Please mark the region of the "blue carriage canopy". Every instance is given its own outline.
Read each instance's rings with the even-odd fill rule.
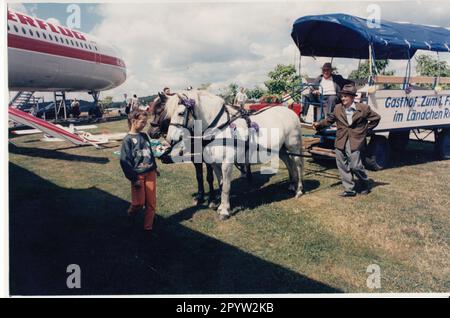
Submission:
[[[440,52],[450,52],[450,30],[442,27],[436,27],[405,23],[397,23],[381,20],[379,27],[370,27],[370,20],[344,14],[331,14],[327,15],[304,16],[298,19],[294,23],[291,35],[302,56],[318,56],[369,59],[369,46],[372,45],[375,59],[411,59],[418,49]]]

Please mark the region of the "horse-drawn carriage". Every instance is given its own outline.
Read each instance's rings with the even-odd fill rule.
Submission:
[[[439,52],[450,52],[450,30],[444,28],[418,25],[406,23],[395,23],[382,20],[379,25],[361,18],[343,14],[333,14],[329,15],[305,16],[295,21],[291,35],[302,56],[361,59],[368,59],[370,75],[365,82],[357,81],[359,101],[369,104],[381,117],[380,123],[374,130],[366,151],[366,167],[377,170],[387,166],[391,148],[401,152],[409,141],[412,130],[419,138],[424,130],[434,134],[436,154],[441,158],[450,158],[450,77],[411,76],[411,59],[418,50],[433,51],[439,56]],[[379,74],[375,62],[377,60],[407,60],[405,76],[387,76]],[[315,148],[318,153],[332,156],[332,141],[335,135],[335,128],[331,127],[316,134],[320,139],[320,146]],[[315,109],[317,110],[314,120],[322,119],[326,115],[323,110],[323,104],[320,102]],[[307,83],[295,88],[294,94],[309,88],[312,85]],[[396,87],[392,89],[384,89],[386,85]]]
[[[450,84],[449,78],[411,77],[411,59],[419,48],[439,52],[449,52],[450,30],[439,28],[382,22],[379,28],[369,29],[366,20],[345,15],[300,17],[294,24],[292,36],[302,55],[311,56],[327,56],[368,59],[370,66],[370,75],[366,83],[360,87],[360,101],[367,103],[381,115],[382,119],[371,138],[368,149],[373,168],[379,169],[386,165],[389,147],[406,144],[411,129],[427,129],[435,132],[437,149],[443,157],[450,157],[450,90],[441,90],[439,84]],[[202,164],[206,163],[209,170],[210,198],[214,198],[212,172],[213,168],[221,186],[220,204],[217,209],[222,220],[231,216],[230,193],[233,166],[237,164],[248,166],[253,163],[270,163],[271,171],[277,171],[279,159],[286,165],[289,177],[288,187],[298,198],[304,193],[303,182],[304,172],[302,127],[297,114],[287,107],[266,107],[255,112],[250,112],[227,105],[222,98],[206,91],[188,90],[169,97],[160,94],[159,102],[161,111],[156,113],[152,124],[151,135],[157,136],[165,132],[171,158],[187,158],[195,164],[200,197],[204,197]],[[379,75],[374,64],[376,59],[408,59],[407,74],[403,77],[388,77]],[[336,130],[331,127],[318,134],[323,145],[330,146]],[[380,89],[377,85],[385,83],[401,84],[401,88],[390,90]],[[433,88],[428,90],[412,87],[411,83],[431,83]],[[323,154],[332,154],[331,146],[327,149],[315,149]],[[321,105],[318,120],[324,117],[323,105]],[[292,97],[309,84],[305,84],[292,93]]]

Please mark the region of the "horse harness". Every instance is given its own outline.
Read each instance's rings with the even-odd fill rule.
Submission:
[[[202,140],[202,146],[204,147],[217,140],[215,134],[205,136],[205,132],[211,129],[220,130],[229,127],[236,129],[234,122],[239,119],[244,119],[250,132],[251,128],[257,132],[259,128],[256,122],[252,122],[250,117],[262,113],[272,107],[266,107],[260,110],[253,112],[241,108],[237,108],[237,114],[231,115],[227,107],[227,105],[223,104],[219,112],[209,126],[204,130],[202,132],[201,136],[195,136],[193,129],[188,128],[189,114],[191,114],[195,121],[197,118],[194,111],[195,104],[195,100],[186,97],[185,98],[181,98],[179,104],[184,105],[186,109],[183,114],[183,124],[170,123],[170,125],[180,128],[186,129],[190,131],[191,147],[193,147],[194,139],[201,138]],[[245,159],[247,165],[249,161],[250,138],[247,138],[244,145],[245,149]],[[217,124],[225,113],[228,119],[218,127]],[[237,138],[233,138],[233,144],[234,148],[238,148]],[[258,142],[256,146],[256,151],[260,151],[262,147]],[[223,146],[228,145],[226,142],[227,138],[222,138]],[[272,153],[272,149],[264,148],[268,153]],[[174,144],[181,142],[181,139]],[[238,167],[239,171],[242,168]]]
[[[220,110],[214,119],[202,133],[201,137],[206,145],[210,143],[215,140],[215,136],[206,136],[209,138],[205,139],[205,132],[211,129],[221,130],[225,128],[230,126],[234,128],[233,125],[234,121],[241,119],[245,119],[248,129],[255,129],[257,132],[259,128],[255,122],[252,122],[250,117],[257,115],[269,109],[271,107],[266,107],[260,110],[253,112],[240,108],[237,109],[237,114],[231,115],[227,107],[227,105],[223,104]],[[197,138],[199,137],[192,137],[194,134],[193,129],[188,127],[189,115],[190,113],[195,121],[197,118],[194,111],[195,104],[195,100],[187,98],[181,98],[179,104],[183,105],[187,108],[183,113],[184,118],[182,123],[184,124],[170,123],[170,125],[180,128],[188,129],[191,134],[191,139]],[[227,118],[226,122],[221,124],[222,125],[217,126],[218,122],[220,121],[224,114],[226,114]]]

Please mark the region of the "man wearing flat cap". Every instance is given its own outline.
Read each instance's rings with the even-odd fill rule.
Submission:
[[[344,85],[353,83],[352,81],[344,79],[341,75],[334,74],[332,73],[333,69],[331,63],[325,63],[322,67],[322,74],[316,78],[312,84],[314,89],[311,93],[306,96],[306,102],[303,106],[302,110],[302,114],[305,119],[309,108],[310,103],[319,103],[319,98],[322,93],[322,98],[324,109],[325,114],[333,112],[335,105],[339,99],[338,100],[339,93]]]
[[[369,105],[354,102],[357,90],[354,84],[346,84],[340,92],[341,104],[336,105],[334,111],[321,121],[313,123],[313,128],[319,130],[329,126],[335,122],[337,127],[335,143],[336,162],[345,191],[339,195],[345,197],[352,197],[356,195],[355,187],[355,183],[353,179],[354,174],[361,181],[362,185],[361,194],[368,194],[370,190],[369,180],[361,159],[361,151],[363,151],[365,146],[365,140],[368,132],[376,127],[380,120],[380,116],[371,109]]]

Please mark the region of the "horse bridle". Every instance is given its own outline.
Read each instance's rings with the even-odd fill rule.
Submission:
[[[185,109],[182,114],[183,116],[183,122],[182,124],[174,123],[170,123],[169,126],[172,126],[189,130],[192,135],[193,133],[193,128],[189,128],[188,126],[189,118],[190,113],[195,121],[197,118],[195,114],[194,108],[195,106],[195,100],[187,98],[180,98],[179,105],[184,105]]]
[[[149,123],[152,129],[158,128],[160,129],[156,133],[158,137],[157,138],[159,138],[159,136],[163,136],[164,134],[163,129],[169,124],[165,124],[165,119],[167,111],[165,110],[166,99],[162,93],[158,93],[159,97],[153,102],[152,109],[153,120]],[[151,132],[154,133],[156,132]]]
[[[225,104],[223,104],[220,110],[212,122],[206,129],[202,131],[201,137],[203,146],[206,146],[216,140],[214,133],[205,137],[205,132],[210,129],[215,129],[215,131],[219,131],[226,127],[231,125],[236,119],[242,118],[245,120],[249,129],[254,128],[257,132],[259,129],[258,125],[253,125],[250,119],[250,115],[257,115],[271,108],[272,107],[266,107],[251,114],[249,111],[239,108],[237,113],[231,116]],[[195,138],[193,128],[188,128],[189,116],[191,113],[195,121],[197,118],[194,111],[195,101],[187,98],[180,98],[179,105],[183,105],[186,107],[183,113],[183,124],[173,123],[168,124],[178,128],[187,129],[190,133],[191,144],[193,143]],[[180,136],[179,140],[171,144],[171,147],[167,149],[167,153],[176,145],[182,141],[183,137]],[[226,122],[218,126],[217,125],[225,112],[227,116]],[[246,139],[245,145],[246,153],[249,148],[249,141]],[[271,148],[266,150],[272,152]]]
[[[239,111],[234,115],[232,117],[225,104],[224,103],[220,110],[214,119],[208,127],[202,131],[201,139],[205,140],[205,131],[212,129],[220,130],[228,126],[236,120],[242,117],[247,123],[248,127],[253,127],[250,120],[250,116],[259,114],[267,110],[272,107],[266,107],[258,111],[251,113],[247,110],[240,108],[236,109]],[[188,127],[189,118],[189,114],[192,114],[193,119],[196,120],[197,118],[194,111],[195,104],[195,100],[187,98],[188,97],[184,95],[185,98],[180,98],[179,105],[184,105],[186,108],[182,115],[184,116],[182,124],[175,123],[171,123],[168,125],[174,126],[178,128],[187,129],[190,133],[192,139],[194,134],[193,129]],[[227,120],[222,124],[218,126],[217,125],[225,112],[227,116]],[[212,137],[208,135],[207,142],[208,143],[212,142],[215,138],[214,134]],[[181,135],[179,139],[175,144],[181,141]]]

